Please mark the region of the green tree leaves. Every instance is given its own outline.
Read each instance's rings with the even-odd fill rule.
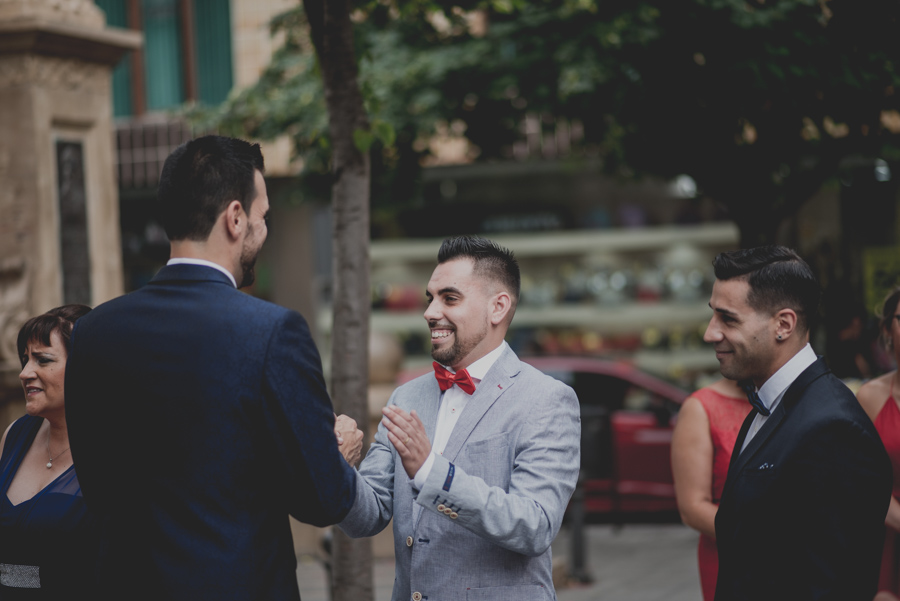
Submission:
[[[900,107],[900,44],[896,44],[900,6],[895,0],[494,0],[415,0],[393,4],[373,0],[358,3],[354,24],[359,59],[359,81],[373,126],[355,134],[356,147],[381,154],[376,180],[390,186],[392,168],[417,164],[429,151],[427,141],[448,124],[458,123],[481,161],[509,160],[513,143],[523,139],[522,125],[527,115],[579,122],[584,134],[572,152],[590,148],[611,174],[672,176],[688,172],[706,192],[729,205],[737,219],[760,219],[759,198],[788,213],[850,153],[890,156],[898,150],[897,133],[883,126],[882,115]],[[206,124],[265,138],[289,131],[309,170],[328,171],[327,125],[319,74],[301,10],[294,10],[272,24],[285,41],[257,85],[231,98],[220,110],[195,112]]]

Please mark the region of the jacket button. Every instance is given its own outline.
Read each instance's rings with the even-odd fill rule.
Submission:
[[[421,593],[417,591],[412,594],[412,597],[413,601],[421,601],[422,599],[422,595]]]
[[[444,507],[443,512],[444,514],[449,516],[452,512],[453,513],[452,509],[448,507]]]
[[[458,517],[458,513],[454,512],[453,512],[449,514],[449,516],[451,519],[455,519]]]
[[[439,504],[436,509],[437,509],[438,512],[444,512],[445,508],[446,507],[442,504]]]
[[[409,535],[406,539],[406,544],[409,548],[410,547],[413,545],[413,538],[410,536]]]

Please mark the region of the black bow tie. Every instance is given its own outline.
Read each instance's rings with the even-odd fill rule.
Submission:
[[[770,416],[770,411],[761,400],[752,381],[744,381],[738,384],[743,389],[747,396],[748,400],[751,404],[762,416]]]

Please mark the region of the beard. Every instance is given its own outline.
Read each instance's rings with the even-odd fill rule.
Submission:
[[[722,376],[728,379],[736,381],[751,381],[763,374],[770,373],[765,359],[768,355],[757,350],[742,348],[733,350],[727,361],[720,362],[720,372]]]
[[[243,288],[251,286],[255,280],[255,273],[254,264],[246,265],[242,262],[242,278],[239,284],[238,288]]]
[[[459,334],[458,329],[453,329],[454,343],[448,347],[442,348],[432,347],[432,356],[434,360],[443,365],[452,366],[458,365],[487,335],[488,330],[486,325],[484,328],[467,338],[463,339]]]
[[[253,284],[255,280],[255,264],[260,250],[253,250],[248,248],[244,248],[241,255],[240,262],[242,272],[242,276],[238,288],[242,288],[247,287]]]
[[[738,368],[734,366],[728,366],[720,365],[720,372],[723,377],[730,380],[739,381],[745,380],[744,376],[744,372]]]
[[[458,342],[454,342],[452,346],[448,348],[442,349],[433,348],[431,353],[434,360],[443,365],[452,366],[462,355]]]

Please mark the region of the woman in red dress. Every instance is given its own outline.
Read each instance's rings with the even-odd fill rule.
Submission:
[[[745,394],[735,382],[723,379],[693,393],[680,409],[672,440],[672,465],[678,508],[684,523],[701,533],[698,548],[698,564],[704,601],[712,601],[715,595],[718,561],[715,533],[715,518],[734,446],[743,421],[752,408]]]
[[[884,593],[900,594],[900,504],[897,499],[900,494],[900,406],[896,395],[900,395],[900,377],[895,370],[865,383],[857,393],[858,400],[876,427],[893,465],[894,481],[893,495],[886,518],[886,535],[879,581],[879,594],[876,599],[897,599]],[[896,364],[900,365],[900,310],[897,305],[900,300],[900,286],[893,288],[883,304],[880,322],[881,340],[887,350],[892,353]]]

